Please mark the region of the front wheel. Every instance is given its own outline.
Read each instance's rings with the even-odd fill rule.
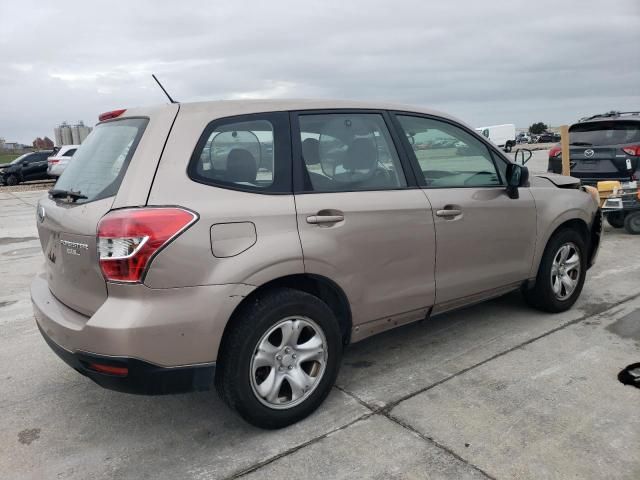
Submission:
[[[536,279],[535,287],[524,291],[525,298],[531,305],[541,310],[554,313],[565,311],[572,307],[580,295],[585,280],[587,263],[585,242],[581,235],[575,229],[563,229],[554,234],[549,241],[543,255]]]
[[[242,307],[235,317],[222,347],[216,374],[216,384],[222,399],[252,425],[272,429],[285,427],[308,416],[321,404],[329,393],[336,379],[342,355],[342,338],[338,322],[332,311],[323,301],[307,293],[291,289],[280,289],[259,296]]]
[[[19,182],[19,180],[17,176],[12,174],[7,177],[5,181],[7,186],[14,186],[18,184]]]
[[[631,234],[636,235],[640,234],[640,211],[638,211],[627,214],[624,220],[624,227],[627,232]]]

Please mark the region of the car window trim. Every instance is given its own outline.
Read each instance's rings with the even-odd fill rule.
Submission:
[[[498,151],[494,144],[474,130],[462,124],[447,118],[435,115],[408,111],[394,110],[389,112],[393,121],[394,125],[398,132],[402,144],[406,151],[412,166],[415,170],[416,179],[421,188],[430,189],[457,188],[498,188],[502,189],[506,187],[506,179],[503,179],[497,164],[498,159],[508,164],[512,162]],[[480,185],[468,186],[428,186],[425,179],[414,151],[406,136],[397,116],[410,116],[432,120],[447,123],[464,131],[480,141],[488,150],[499,180],[500,180],[500,185],[493,184],[484,186]]]
[[[254,113],[220,117],[213,120],[205,126],[191,154],[186,170],[187,176],[194,182],[209,186],[231,190],[266,195],[289,195],[293,193],[291,161],[291,129],[289,115],[287,111],[268,111]],[[220,126],[232,123],[250,122],[248,121],[266,120],[273,126],[273,140],[274,162],[273,183],[267,187],[251,187],[223,181],[211,180],[197,175],[196,165],[200,158],[200,154],[206,145],[212,132]]]
[[[294,194],[328,194],[339,193],[368,192],[372,191],[379,192],[403,190],[420,188],[416,180],[414,171],[402,147],[401,142],[388,111],[381,109],[355,108],[326,108],[322,109],[302,109],[290,111],[292,166],[293,188]],[[314,191],[305,189],[304,174],[304,163],[302,155],[302,144],[299,117],[303,115],[323,115],[339,114],[376,114],[381,116],[391,139],[391,144],[395,150],[407,185],[394,188],[349,189],[333,191]]]

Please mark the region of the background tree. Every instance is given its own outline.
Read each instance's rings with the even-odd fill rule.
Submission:
[[[539,122],[532,124],[529,128],[529,133],[534,134],[540,134],[544,132],[548,129],[548,127],[545,123],[541,122]]]

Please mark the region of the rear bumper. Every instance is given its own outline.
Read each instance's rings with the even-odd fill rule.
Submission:
[[[131,358],[103,356],[84,352],[70,352],[54,342],[38,325],[43,338],[53,351],[66,363],[80,373],[104,388],[127,393],[151,395],[207,390],[212,386],[215,373],[215,364],[199,366],[171,368],[161,367],[139,360]],[[116,367],[126,369],[126,374],[112,374],[95,371],[95,365]]]
[[[201,387],[199,370],[210,373],[217,359],[218,349],[227,321],[236,307],[254,287],[246,285],[219,285],[163,289],[152,289],[143,285],[108,285],[109,295],[100,308],[89,318],[71,309],[55,298],[49,289],[46,277],[42,274],[34,279],[31,286],[31,295],[35,319],[47,343],[69,364],[101,385],[119,390],[158,393],[164,393],[163,381],[183,387],[190,376],[194,388]],[[99,359],[98,363],[130,366],[128,379],[107,377],[88,368],[91,359]],[[160,388],[153,387],[157,379],[160,383]],[[150,378],[148,384],[140,379]]]

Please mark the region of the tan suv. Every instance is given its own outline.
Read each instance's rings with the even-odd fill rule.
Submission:
[[[550,313],[566,310],[576,301],[597,251],[601,227],[597,199],[575,179],[550,174],[529,178],[526,168],[516,165],[473,129],[445,115],[421,109],[353,102],[307,101],[242,101],[183,104],[108,112],[79,149],[54,188],[37,205],[37,222],[46,268],[33,282],[31,291],[37,324],[50,347],[74,368],[104,387],[135,393],[164,393],[208,388],[215,383],[223,399],[253,425],[276,429],[306,417],[322,403],[336,379],[344,346],[388,329],[521,288],[528,302]]]

